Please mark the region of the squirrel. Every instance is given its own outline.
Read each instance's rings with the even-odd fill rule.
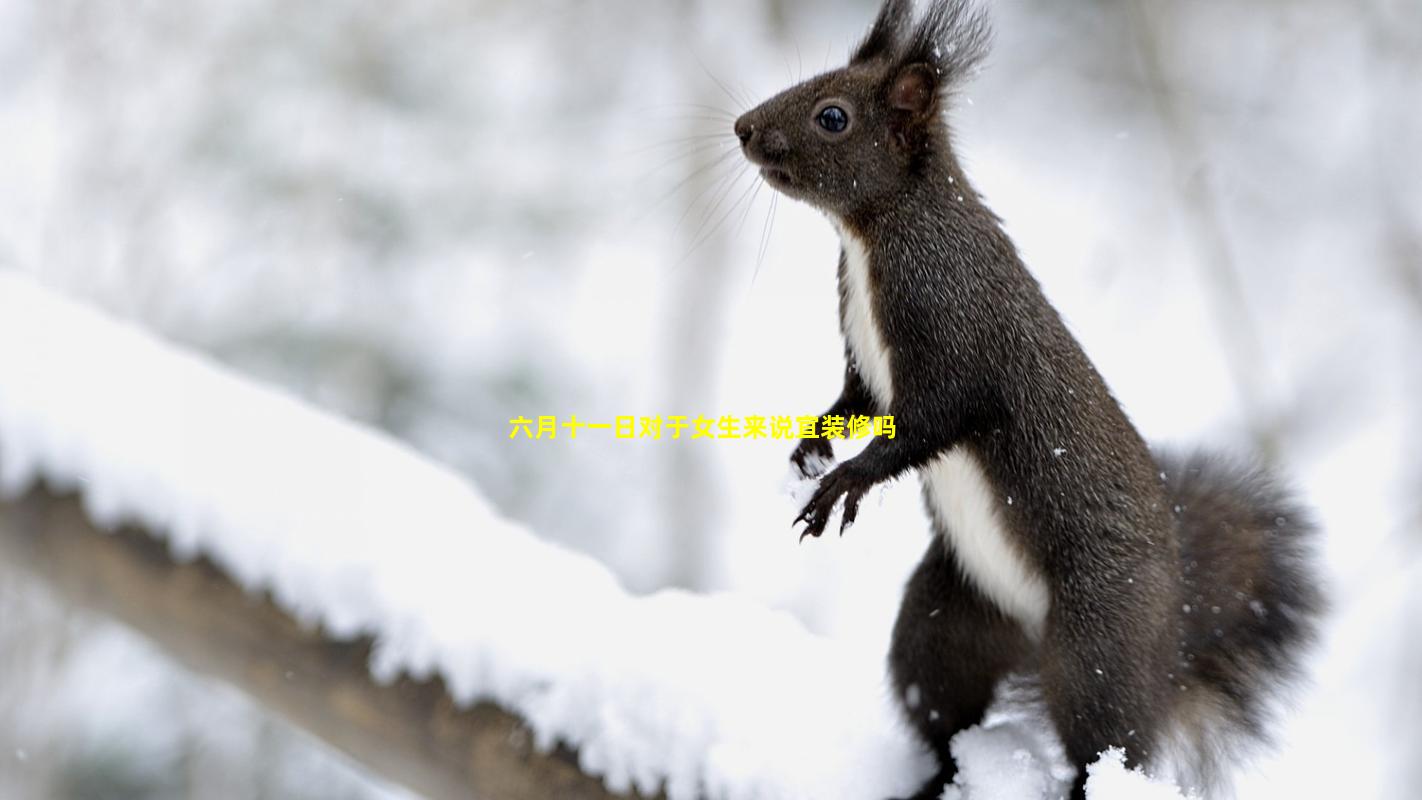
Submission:
[[[791,460],[818,485],[796,520],[817,537],[842,503],[841,532],[853,522],[869,488],[915,471],[935,535],[907,584],[892,637],[888,667],[896,702],[942,767],[915,797],[936,799],[956,773],[948,744],[955,733],[980,722],[1000,678],[1023,670],[1034,673],[1068,759],[1078,768],[1070,797],[1085,798],[1086,766],[1111,747],[1123,750],[1129,767],[1161,765],[1167,750],[1186,753],[1186,774],[1207,792],[1220,778],[1220,753],[1251,741],[1265,740],[1274,698],[1296,678],[1326,604],[1311,562],[1316,526],[1306,510],[1263,469],[1206,454],[1161,455],[1148,447],[1024,264],[997,217],[970,184],[955,155],[946,114],[954,89],[981,64],[990,36],[985,14],[968,0],[931,0],[919,16],[908,0],[887,0],[846,66],[797,84],[741,116],[733,126],[744,155],[775,190],[817,208],[830,219],[841,240],[838,276],[846,365],[842,392],[825,415],[893,415],[898,435],[874,438],[859,454],[823,472],[834,456],[827,439],[802,439]]]

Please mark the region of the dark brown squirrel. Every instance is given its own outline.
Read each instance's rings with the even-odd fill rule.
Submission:
[[[945,112],[954,89],[983,60],[989,36],[984,14],[964,0],[934,0],[915,18],[910,0],[887,0],[847,66],[797,84],[742,116],[734,125],[745,155],[773,188],[824,211],[840,234],[840,315],[847,360],[843,390],[826,415],[893,414],[898,436],[878,439],[824,475],[796,522],[818,537],[842,501],[842,529],[854,522],[862,497],[873,486],[917,470],[936,535],[906,587],[889,654],[889,670],[901,710],[942,766],[915,797],[936,798],[956,772],[948,746],[953,734],[980,721],[997,683],[1007,673],[1033,670],[1066,752],[1078,770],[1070,796],[1084,798],[1087,765],[1110,747],[1124,750],[1128,765],[1158,765],[1167,745],[1186,750],[1196,788],[1208,790],[1219,777],[1218,756],[1250,740],[1265,739],[1271,701],[1295,676],[1324,604],[1309,558],[1316,527],[1305,510],[1260,469],[1209,455],[1153,455],[1024,265],[1010,239],[964,175],[953,149]],[[833,457],[826,439],[804,439],[791,458],[808,476]]]

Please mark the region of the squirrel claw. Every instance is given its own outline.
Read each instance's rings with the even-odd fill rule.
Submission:
[[[835,507],[842,497],[844,502],[840,528],[840,536],[855,521],[860,501],[872,484],[845,463],[821,479],[815,492],[793,524],[803,522],[807,525],[801,536],[801,541],[807,536],[819,537],[823,532]]]

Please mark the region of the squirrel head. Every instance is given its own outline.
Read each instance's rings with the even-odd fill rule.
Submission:
[[[948,152],[949,137],[945,114],[953,89],[979,65],[987,50],[989,32],[984,13],[969,0],[931,0],[924,14],[915,20],[911,0],[885,0],[874,24],[845,67],[811,78],[778,94],[740,117],[733,126],[746,158],[761,169],[762,176],[774,189],[835,215],[846,216],[902,192]]]

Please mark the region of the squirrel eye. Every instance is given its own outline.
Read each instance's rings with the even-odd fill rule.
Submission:
[[[840,107],[831,105],[824,108],[816,115],[816,122],[824,129],[832,133],[841,133],[848,127],[849,121],[848,114]]]

